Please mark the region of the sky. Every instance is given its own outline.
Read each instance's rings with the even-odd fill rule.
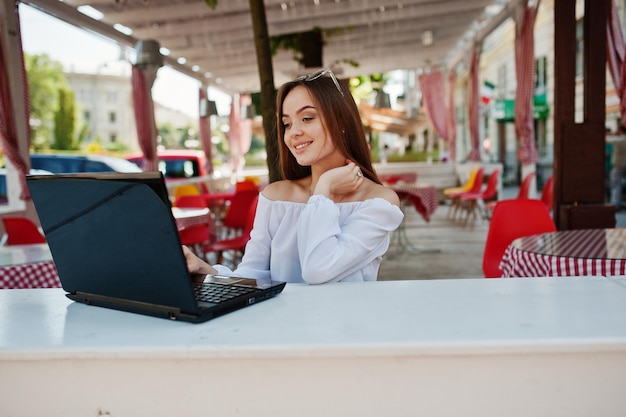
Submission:
[[[68,24],[22,3],[19,7],[23,50],[29,54],[48,54],[52,59],[62,62],[66,68],[72,67],[76,70],[86,70],[84,72],[111,71],[115,68],[127,68],[127,73],[130,74],[130,63],[126,64],[119,60],[122,55],[120,46],[104,37]],[[199,82],[166,66],[159,69],[152,91],[154,100],[160,104],[172,109],[178,110],[194,118],[198,117],[198,90],[200,86]],[[221,115],[229,113],[230,97],[212,89],[209,94],[210,98],[217,101],[218,110]]]

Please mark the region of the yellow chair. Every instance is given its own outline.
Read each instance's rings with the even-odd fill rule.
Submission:
[[[201,194],[197,186],[196,186],[192,184],[186,184],[184,185],[180,185],[175,187],[173,193],[174,200],[175,200],[179,197],[185,195],[199,195]]]
[[[448,218],[452,218],[454,219],[459,208],[460,202],[460,198],[463,194],[468,192],[477,193],[481,191],[485,167],[479,166],[474,168],[473,168],[466,184],[470,184],[470,187],[466,190],[465,185],[462,187],[455,187],[460,190],[454,192],[452,188],[446,189],[444,191],[447,198],[451,200],[448,212]],[[449,192],[445,193],[446,190]]]
[[[259,186],[260,184],[261,179],[257,176],[246,176],[245,178],[244,176],[244,181],[250,181],[254,183],[255,185]]]
[[[450,187],[443,190],[444,195],[449,196],[456,193],[461,192],[466,192],[470,190],[473,186],[475,179],[479,169],[479,166],[475,166],[470,172],[470,174],[465,184],[459,187]]]

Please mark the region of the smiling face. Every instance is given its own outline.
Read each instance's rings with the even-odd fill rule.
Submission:
[[[284,130],[283,141],[300,166],[312,166],[318,164],[322,164],[330,166],[336,166],[343,163],[343,159],[337,151],[326,128],[322,115],[308,90],[300,85],[290,91],[283,101],[281,122]]]

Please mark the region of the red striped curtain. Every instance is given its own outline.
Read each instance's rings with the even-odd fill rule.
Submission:
[[[620,100],[620,116],[622,124],[626,125],[626,86],[624,82],[626,78],[626,68],[624,61],[626,50],[617,8],[614,0],[609,3],[609,9],[607,25],[607,62],[616,92]]]
[[[447,143],[447,148],[450,160],[453,161],[456,159],[456,120],[454,98],[454,93],[456,78],[455,72],[448,73],[448,103],[446,107],[445,96],[444,75],[439,71],[433,71],[433,72],[422,74],[418,78],[426,109],[426,112],[430,126],[434,129],[437,135],[444,139]]]
[[[532,6],[523,5],[524,9],[521,22],[516,21],[515,56],[517,83],[515,102],[515,124],[517,137],[519,141],[518,159],[524,165],[529,165],[537,162],[538,156],[534,140],[533,100],[535,87],[534,26],[538,6],[538,2]]]
[[[468,121],[470,137],[470,142],[471,148],[467,158],[468,161],[481,161],[481,158],[479,146],[479,123],[480,89],[478,76],[480,55],[476,48],[472,53],[469,73],[468,90]]]
[[[156,138],[157,132],[151,93],[151,88],[153,83],[156,78],[156,69],[147,69],[143,70],[136,66],[132,67],[132,79],[134,110],[139,144],[144,156],[143,171],[155,171],[158,169],[157,165]]]
[[[456,161],[456,117],[454,96],[455,90],[456,78],[456,74],[452,70],[448,75],[448,81],[449,85],[448,90],[449,95],[448,110],[447,124],[448,140],[448,150],[450,161]]]
[[[213,172],[212,153],[212,149],[210,129],[210,116],[207,110],[207,114],[204,115],[200,114],[199,121],[199,135],[202,148],[206,157],[206,171],[210,176]],[[201,103],[207,100],[207,94],[203,85],[199,90],[199,102]]]
[[[242,118],[241,110],[243,106],[249,105],[252,103],[250,95],[245,94],[237,96],[233,96],[231,104],[231,111],[229,119],[230,130],[228,136],[229,143],[231,150],[233,173],[239,173],[245,165],[245,160],[244,156],[249,150],[251,145],[252,127],[252,120]]]
[[[14,118],[15,112],[12,111],[11,94],[6,63],[5,58],[8,51],[4,51],[2,46],[4,42],[0,42],[0,143],[6,156],[11,162],[18,172],[21,188],[20,199],[25,200],[30,199],[30,195],[25,178],[28,172],[28,165],[24,159],[20,156],[20,141],[17,135],[17,130]],[[24,97],[25,107],[24,112],[26,120],[21,121],[27,126],[27,136],[23,142],[28,148],[30,141],[29,121],[30,116],[29,93],[28,88],[22,48],[18,6],[16,1],[15,12],[15,23],[17,31],[18,49],[23,82],[22,89]]]
[[[253,120],[246,118],[246,115],[243,115],[244,118],[240,118],[241,127],[240,134],[241,134],[240,141],[240,151],[242,156],[246,154],[250,150],[252,137],[252,124]],[[252,106],[252,99],[249,94],[245,94],[240,97],[240,106],[246,106],[244,107]]]
[[[439,71],[431,71],[433,72],[421,74],[418,78],[426,110],[427,117],[430,125],[438,136],[447,140],[448,138],[448,127],[447,114],[445,102],[445,91],[443,74]]]

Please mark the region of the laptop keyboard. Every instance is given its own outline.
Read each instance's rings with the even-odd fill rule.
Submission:
[[[197,300],[203,302],[214,303],[218,303],[226,301],[236,297],[256,291],[256,289],[247,287],[230,285],[226,285],[214,283],[200,283],[194,284],[194,288]]]

